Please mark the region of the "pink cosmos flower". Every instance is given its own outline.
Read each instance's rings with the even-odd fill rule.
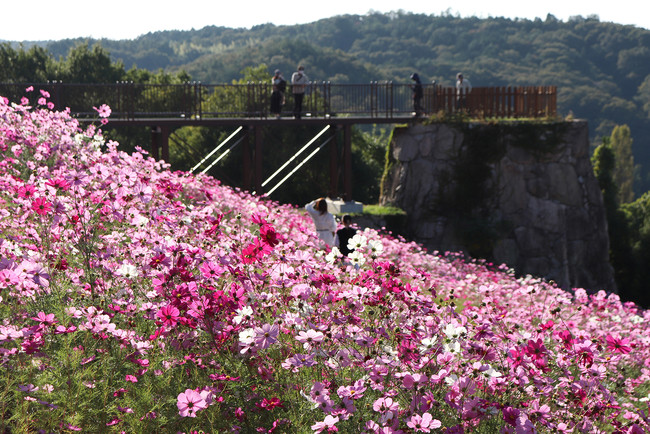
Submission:
[[[112,426],[116,425],[122,421],[122,420],[118,418],[114,418],[109,422],[106,423],[106,426]]]
[[[57,179],[53,179],[46,181],[46,185],[65,191],[66,191],[70,188],[70,184],[66,179],[62,178],[55,178]]]
[[[40,197],[35,199],[32,203],[32,210],[33,210],[39,215],[44,215],[48,214],[51,210],[52,206],[53,205],[44,198]]]
[[[134,383],[137,383],[138,381],[136,377],[132,375],[126,375],[125,378],[126,381]]]
[[[351,386],[340,386],[337,390],[337,395],[341,398],[358,399],[362,397],[366,389],[364,385],[362,380],[358,380]]]
[[[162,308],[158,311],[157,315],[163,322],[163,324],[172,327],[176,325],[179,319],[180,313],[179,309],[171,305],[167,305]]]
[[[439,428],[441,426],[441,422],[437,419],[433,419],[432,415],[426,412],[421,415],[415,414],[411,417],[407,423],[407,426],[411,428],[416,432],[429,432],[433,429]]]
[[[516,408],[509,406],[508,407],[504,407],[502,410],[503,420],[508,424],[515,427],[517,419],[520,413],[520,410]]]
[[[292,369],[292,367],[298,368],[303,367],[308,367],[312,366],[316,364],[316,362],[313,355],[309,354],[296,354],[291,357],[285,360],[282,364],[283,368],[288,369]]]
[[[0,288],[7,288],[11,286],[16,285],[20,282],[18,275],[13,271],[9,269],[0,270]]]
[[[255,328],[254,333],[254,341],[257,347],[264,349],[268,348],[272,344],[276,342],[279,334],[279,328],[277,324],[269,325],[271,324],[265,324],[261,327]]]
[[[260,228],[260,236],[262,240],[270,246],[276,246],[279,242],[278,236],[273,227],[267,224],[263,224]]]
[[[102,104],[99,108],[95,107],[92,108],[98,112],[98,116],[101,118],[106,118],[110,116],[112,111],[111,110],[109,106],[105,104]]]
[[[311,329],[307,331],[300,331],[296,339],[303,344],[305,348],[309,348],[313,343],[321,342],[324,338],[324,334],[322,332]]]
[[[329,395],[329,390],[328,390],[326,385],[320,382],[316,382],[312,387],[310,393],[311,398],[315,400],[316,401],[320,401],[328,397]]]
[[[525,353],[531,357],[535,362],[538,358],[542,358],[546,354],[547,350],[543,343],[542,339],[538,339],[535,341],[529,339],[528,344],[524,349]]]
[[[373,404],[373,410],[377,412],[383,413],[387,411],[397,411],[399,408],[399,404],[390,397],[380,398],[376,400]]]
[[[625,354],[629,353],[632,349],[629,338],[616,338],[611,335],[607,335],[606,338],[608,349],[616,353],[620,353]]]
[[[571,348],[571,345],[576,342],[575,341],[571,332],[567,330],[564,330],[557,333],[557,336],[561,339],[564,346],[567,349]]]
[[[36,317],[32,317],[32,319],[44,325],[50,325],[56,323],[55,316],[54,314],[46,314],[42,311],[38,313]]]
[[[260,408],[263,408],[270,411],[277,407],[283,408],[284,406],[281,400],[277,397],[274,397],[270,399],[265,398],[259,403],[255,404]]]
[[[262,225],[268,224],[268,223],[260,213],[255,213],[251,216],[251,220],[255,223],[261,226]]]
[[[335,425],[339,420],[338,416],[335,417],[331,415],[327,415],[323,422],[319,422],[311,426],[312,430],[317,433],[327,430],[327,432],[335,432],[339,430]]]
[[[203,409],[207,408],[207,404],[201,394],[191,389],[186,389],[185,392],[180,393],[177,398],[177,406],[179,410],[179,415],[182,417],[196,417],[196,412]]]
[[[30,184],[26,184],[19,187],[17,191],[18,195],[18,197],[23,198],[29,198],[33,197],[34,193],[36,192],[36,188],[35,186]]]

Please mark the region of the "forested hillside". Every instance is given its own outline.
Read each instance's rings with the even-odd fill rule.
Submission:
[[[452,86],[457,71],[462,71],[474,86],[557,85],[559,90],[558,108],[561,116],[587,119],[594,148],[602,143],[594,165],[606,198],[611,244],[610,254],[617,273],[617,283],[624,297],[649,305],[646,270],[650,252],[650,155],[650,31],[582,17],[563,22],[550,15],[544,20],[481,19],[403,13],[346,15],[297,26],[260,25],[248,30],[209,26],[199,30],[154,32],[132,40],[74,40],[0,43],[0,82],[16,82],[58,80],[66,82],[112,82],[121,80],[156,83],[180,83],[191,79],[208,83],[270,79],[272,69],[279,68],[288,76],[301,62],[312,81],[329,80],[336,83],[363,83],[386,80],[407,83],[412,72],[418,72],[424,81]],[[369,204],[376,199],[388,132],[354,133],[353,158],[358,180],[354,197]],[[214,129],[187,129],[174,132],[184,145],[171,149],[178,169],[196,164],[185,144],[190,143],[203,155],[230,132]],[[281,192],[276,199],[283,203],[302,203],[325,183],[316,167],[306,167],[302,182],[293,191]],[[117,137],[122,145],[148,143],[149,131],[129,131]],[[276,131],[267,138],[274,143],[302,143],[301,134],[311,138],[312,132],[295,130],[290,141]],[[228,174],[240,169],[223,164],[214,175],[228,184]],[[637,172],[632,195],[629,175]],[[625,150],[632,144],[633,158]]]
[[[162,69],[169,72],[185,71],[195,80],[210,83],[221,83],[240,78],[242,69],[264,63],[271,69],[278,68],[290,73],[299,62],[306,64],[309,78],[344,83],[360,83],[376,80],[407,82],[411,73],[416,71],[427,81],[435,80],[444,85],[452,85],[455,73],[462,70],[474,86],[519,85],[534,84],[559,86],[559,113],[589,120],[593,142],[599,143],[599,137],[609,135],[615,125],[627,124],[632,132],[635,161],[642,166],[635,187],[638,195],[650,188],[650,31],[634,27],[602,22],[593,17],[579,17],[563,22],[550,15],[544,20],[514,20],[502,18],[460,18],[449,15],[435,16],[405,13],[338,16],[303,25],[288,26],[262,25],[247,29],[211,27],[190,31],[167,31],[146,34],[134,40],[70,40],[41,42],[55,58],[66,56],[71,48],[81,43],[100,44],[128,68],[134,66],[152,71]]]

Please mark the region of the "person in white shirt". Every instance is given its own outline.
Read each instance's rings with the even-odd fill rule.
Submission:
[[[470,81],[466,79],[464,79],[463,74],[459,72],[457,75],[456,90],[456,110],[467,110],[467,95],[471,92],[472,88]]]
[[[321,241],[328,246],[335,246],[335,235],[337,228],[337,223],[333,215],[328,212],[328,206],[325,198],[319,198],[308,203],[305,208],[313,220],[316,227],[316,230]]]
[[[294,97],[294,111],[293,111],[295,119],[301,119],[302,105],[305,93],[306,87],[309,83],[309,80],[307,76],[304,72],[304,66],[300,65],[297,71],[292,74],[291,80],[293,97]]]

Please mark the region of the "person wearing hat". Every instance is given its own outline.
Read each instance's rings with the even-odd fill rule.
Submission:
[[[471,84],[468,79],[464,79],[463,74],[459,72],[457,75],[456,90],[456,110],[467,110],[467,95],[471,92],[472,88]]]
[[[303,101],[306,87],[309,82],[308,78],[304,72],[304,66],[299,65],[296,72],[293,73],[291,79],[293,98],[294,96],[294,108],[293,113],[295,119],[301,119],[302,105]]]
[[[272,81],[271,107],[270,110],[275,117],[279,119],[281,114],[281,108],[284,102],[284,92],[286,88],[286,82],[284,79],[280,70],[276,69],[273,76]]]
[[[416,83],[411,85],[412,93],[413,105],[413,109],[415,113],[414,117],[420,117],[423,113],[423,109],[421,104],[423,96],[423,89],[418,73],[413,73],[410,78]]]

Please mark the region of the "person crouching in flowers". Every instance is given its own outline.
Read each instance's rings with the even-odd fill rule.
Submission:
[[[325,244],[327,246],[335,246],[335,235],[337,228],[337,224],[333,215],[328,212],[328,206],[325,198],[319,198],[307,204],[305,208],[314,222],[321,244]]]

